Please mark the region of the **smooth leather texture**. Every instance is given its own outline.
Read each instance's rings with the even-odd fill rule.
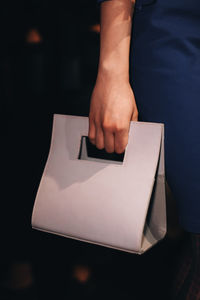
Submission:
[[[159,123],[131,122],[130,127],[128,144],[126,148],[123,162],[119,163],[87,157],[87,150],[84,141],[82,147],[82,159],[78,159],[82,135],[87,137],[89,121],[87,117],[63,115],[54,115],[53,130],[50,151],[37,194],[32,215],[32,226],[36,229],[49,232],[67,237],[129,252],[141,254],[151,247],[165,236],[166,228],[165,185],[164,152],[164,125]]]

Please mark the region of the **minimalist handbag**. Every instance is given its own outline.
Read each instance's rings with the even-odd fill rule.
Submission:
[[[88,117],[65,115],[54,115],[53,127],[50,151],[37,194],[32,215],[32,228],[79,240],[129,252],[140,254],[144,252],[155,244],[165,236],[166,228],[165,180],[164,167],[164,125],[160,123],[152,123],[131,121],[130,126],[128,144],[123,155],[119,154],[113,159],[110,153],[101,157],[96,157],[91,151],[87,138],[89,122]]]

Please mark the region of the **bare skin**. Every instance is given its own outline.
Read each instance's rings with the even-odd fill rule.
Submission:
[[[89,129],[88,136],[92,144],[96,145],[97,149],[104,149],[109,153],[115,152],[118,153],[123,153],[128,142],[128,137],[130,125],[130,121],[138,121],[138,112],[133,92],[129,82],[129,57],[131,33],[133,9],[135,0],[110,0],[101,3],[101,22],[100,45],[100,54],[97,78],[91,97],[89,117]]]

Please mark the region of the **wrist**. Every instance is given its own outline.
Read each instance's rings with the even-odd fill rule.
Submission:
[[[98,69],[98,73],[97,76],[98,78],[102,78],[102,77],[107,79],[110,80],[114,79],[114,80],[118,79],[117,80],[129,81],[129,66],[124,64],[119,63],[119,59],[118,62],[115,60],[107,62],[109,61],[100,62]]]

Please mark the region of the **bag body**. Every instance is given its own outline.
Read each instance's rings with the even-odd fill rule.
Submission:
[[[32,227],[36,229],[83,241],[133,253],[141,254],[150,248],[166,235],[166,221],[164,151],[164,125],[159,123],[135,122],[131,121],[129,133],[129,138],[122,162],[90,157],[88,155],[86,139],[89,123],[88,117],[65,115],[54,115],[51,144],[49,154],[36,197],[32,215]]]

